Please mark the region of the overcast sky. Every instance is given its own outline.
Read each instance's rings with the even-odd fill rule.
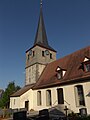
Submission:
[[[24,86],[25,80],[25,51],[29,48],[33,46],[34,41],[37,27],[40,10],[40,0],[0,0],[0,88],[6,88],[9,82],[14,81],[15,81],[16,85],[23,86]],[[90,45],[90,0],[43,0],[43,13],[46,30],[49,44],[57,51],[57,58],[60,58],[69,54],[75,51]]]

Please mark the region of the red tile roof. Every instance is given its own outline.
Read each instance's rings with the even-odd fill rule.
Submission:
[[[90,58],[90,46],[89,46],[85,48],[84,48],[73,53],[53,62],[47,65],[39,79],[34,87],[34,89],[37,89],[47,87],[54,85],[58,85],[64,83],[66,83],[68,81],[73,81],[78,80],[89,77],[90,79],[90,72],[85,72],[81,67],[82,64],[80,64],[84,61],[85,57],[86,57]],[[56,73],[57,75],[56,70],[57,66],[61,67],[61,68],[66,70],[66,72],[63,78],[59,80],[57,78]]]

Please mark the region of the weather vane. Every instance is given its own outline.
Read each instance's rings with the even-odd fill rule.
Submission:
[[[40,0],[40,4],[42,8],[42,0]]]

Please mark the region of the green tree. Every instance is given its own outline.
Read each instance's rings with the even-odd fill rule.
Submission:
[[[2,108],[6,107],[7,109],[9,107],[10,99],[10,95],[19,90],[20,88],[20,86],[15,86],[15,83],[14,82],[10,82],[5,90],[5,91],[0,101],[0,107]]]

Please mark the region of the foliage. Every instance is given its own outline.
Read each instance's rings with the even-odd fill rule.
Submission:
[[[77,120],[78,118],[78,114],[77,114],[73,112],[71,113],[69,113],[68,116],[69,120]]]
[[[4,107],[8,108],[9,106],[10,99],[10,95],[19,90],[21,88],[19,86],[15,86],[15,83],[14,82],[10,82],[5,90],[5,91],[1,99],[0,100],[0,108],[4,108]]]
[[[72,112],[72,114],[71,112],[68,116],[69,120],[90,120],[90,116],[86,116],[84,115],[82,116]]]

